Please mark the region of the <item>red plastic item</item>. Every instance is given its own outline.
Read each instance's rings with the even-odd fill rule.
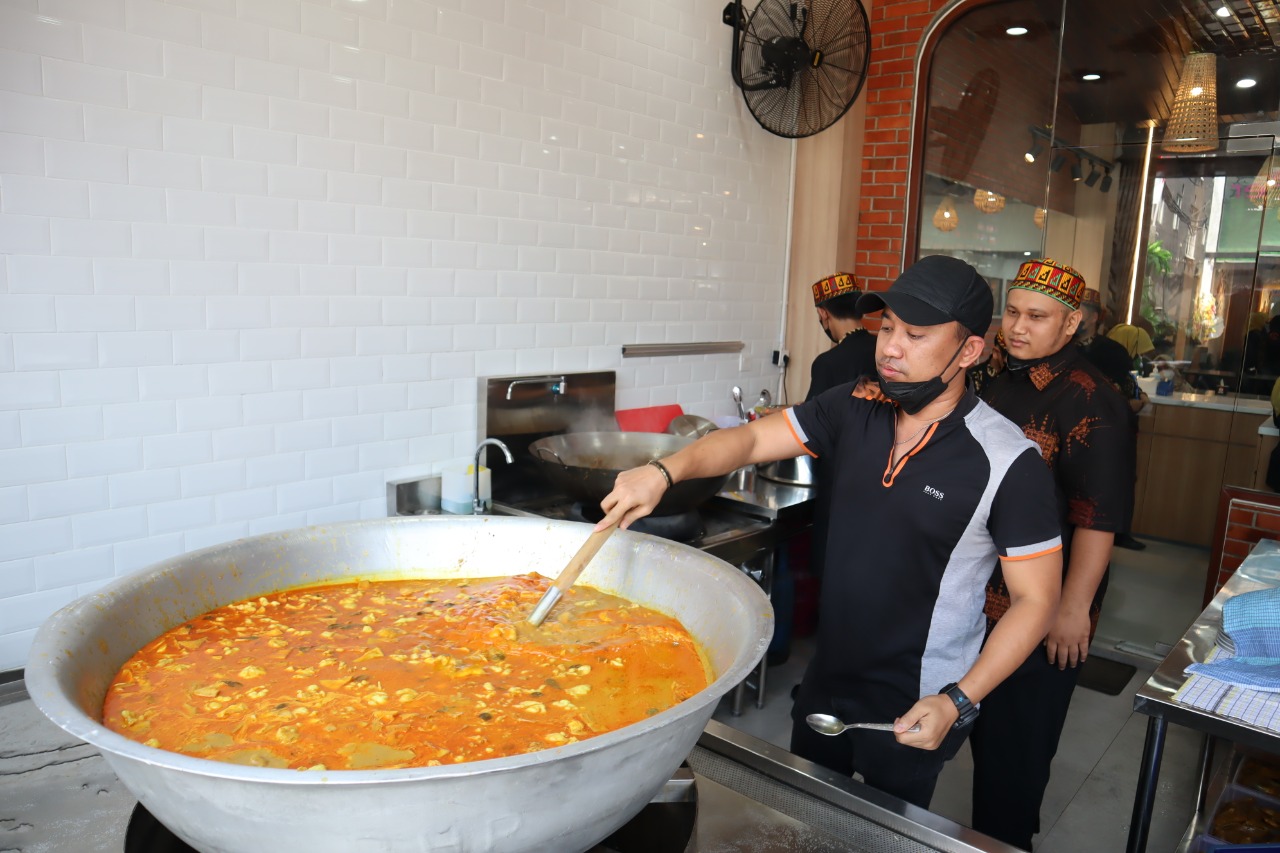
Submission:
[[[663,405],[622,410],[615,411],[615,417],[621,430],[627,432],[653,432],[658,433],[665,432],[673,419],[683,414],[682,407],[676,404]]]

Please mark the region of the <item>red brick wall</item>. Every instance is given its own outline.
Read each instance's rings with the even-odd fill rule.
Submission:
[[[867,79],[864,85],[866,112],[861,194],[855,269],[870,289],[885,289],[900,270],[906,224],[906,193],[915,62],[918,48],[926,27],[948,0],[874,0],[869,15],[871,47]]]
[[[1204,598],[1206,605],[1240,565],[1255,544],[1262,539],[1280,539],[1280,494],[1236,487],[1225,487],[1221,495]]]
[[[971,1],[955,12],[933,33],[937,51],[924,66],[924,76],[937,75],[930,85],[930,99],[944,107],[957,107],[961,92],[983,68],[994,68],[1000,81],[996,108],[965,175],[945,175],[937,144],[922,144],[916,159],[929,162],[929,172],[1032,204],[1042,203],[1050,156],[1046,155],[1029,165],[1021,158],[1031,141],[1029,127],[1054,124],[1054,88],[1057,71],[1055,50],[1046,50],[1045,39],[1022,41],[986,34],[971,40],[972,31],[1003,30],[1004,6]],[[927,28],[949,0],[874,0],[869,16],[872,48],[865,87],[866,111],[861,193],[854,268],[870,289],[885,289],[901,270],[910,228],[908,206],[915,202],[908,184],[913,97],[917,83],[916,62]],[[1051,208],[1071,212],[1075,187],[1065,168],[1050,181]],[[1079,142],[1080,124],[1064,107],[1056,119],[1055,136],[1070,145]],[[927,227],[931,211],[926,211],[921,228]]]

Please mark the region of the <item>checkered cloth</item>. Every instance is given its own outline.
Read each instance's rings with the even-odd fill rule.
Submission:
[[[1280,734],[1280,693],[1260,690],[1232,684],[1194,673],[1172,697],[1177,702]],[[1228,656],[1220,647],[1214,647],[1207,657],[1208,663],[1223,660]]]
[[[1240,594],[1228,599],[1223,606],[1223,630],[1235,645],[1235,656],[1219,657],[1211,662],[1191,664],[1185,672],[1206,676],[1223,682],[1250,687],[1256,690],[1280,692],[1280,587]]]

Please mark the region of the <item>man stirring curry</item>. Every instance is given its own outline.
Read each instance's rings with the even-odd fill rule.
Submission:
[[[837,386],[784,413],[738,428],[717,431],[665,459],[621,473],[602,505],[606,515],[599,528],[616,521],[625,526],[650,512],[671,483],[806,453],[832,460],[833,506],[856,523],[831,524],[816,651],[801,685],[793,711],[792,751],[841,773],[860,773],[868,784],[926,808],[944,762],[954,755],[972,726],[980,701],[1030,654],[1046,633],[1057,604],[1061,563],[1053,484],[1036,448],[1015,426],[965,390],[964,373],[980,357],[994,308],[990,287],[974,268],[957,259],[931,255],[904,271],[887,291],[863,294],[858,308],[865,312],[884,311],[875,349],[878,379]],[[1012,605],[983,648],[985,586],[998,557]],[[894,733],[858,731],[828,739],[811,731],[803,721],[810,712],[832,714],[850,722],[895,721]]]

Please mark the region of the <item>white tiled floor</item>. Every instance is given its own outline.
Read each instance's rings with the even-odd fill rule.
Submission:
[[[1149,545],[1144,551],[1116,550],[1112,565],[1111,581],[1093,650],[1095,655],[1133,664],[1139,668],[1117,697],[1086,689],[1076,690],[1042,809],[1042,833],[1036,838],[1037,853],[1078,853],[1083,850],[1123,850],[1127,837],[1147,718],[1132,711],[1134,692],[1149,676],[1163,655],[1158,644],[1174,643],[1199,613],[1208,556],[1207,551],[1144,539]],[[1169,728],[1148,847],[1152,853],[1172,852],[1188,826],[1194,807],[1197,762],[1201,739],[1197,733],[1174,726]],[[727,701],[715,714],[718,720],[786,748],[790,734],[790,689],[797,683],[812,652],[813,639],[796,638],[788,662],[769,669],[765,707],[758,710],[750,700],[739,718],[731,716]],[[967,745],[944,770],[930,809],[965,825],[970,819],[971,760]]]

